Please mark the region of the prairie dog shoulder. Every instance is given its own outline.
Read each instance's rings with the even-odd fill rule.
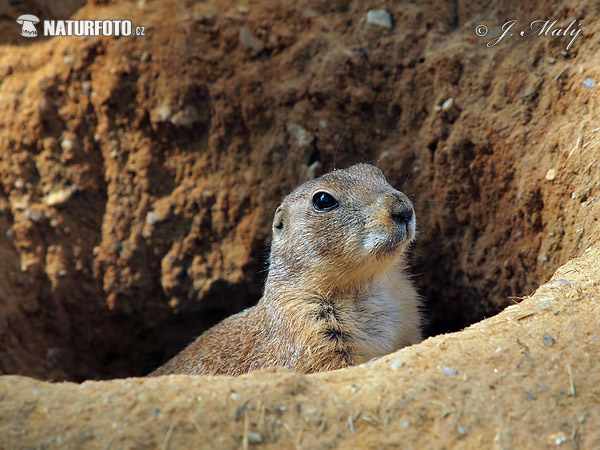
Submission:
[[[304,373],[335,369],[364,362],[421,341],[419,297],[405,270],[404,256],[415,235],[416,220],[412,203],[405,195],[388,184],[380,170],[368,164],[357,164],[346,169],[334,171],[300,185],[287,196],[275,212],[268,274],[263,296],[257,305],[230,317],[204,333],[185,349],[150,375],[176,373],[237,375],[268,366],[282,366]]]

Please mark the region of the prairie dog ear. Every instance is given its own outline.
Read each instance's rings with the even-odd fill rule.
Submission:
[[[287,207],[280,205],[277,209],[275,213],[273,222],[272,226],[272,230],[275,235],[281,234],[287,228],[288,214]]]

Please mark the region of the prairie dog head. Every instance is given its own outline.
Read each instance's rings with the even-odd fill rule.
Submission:
[[[346,169],[334,171],[302,184],[286,197],[276,211],[272,227],[271,262],[270,275],[279,278],[292,277],[296,279],[300,278],[310,286],[332,290],[356,287],[387,268],[392,262],[400,259],[415,236],[416,219],[412,203],[405,195],[388,184],[380,170],[370,164],[357,164]]]

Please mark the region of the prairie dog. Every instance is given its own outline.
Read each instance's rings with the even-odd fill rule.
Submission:
[[[415,236],[416,220],[413,205],[405,195],[388,184],[380,170],[370,164],[357,164],[346,169],[334,171],[300,185],[285,198],[274,214],[269,271],[262,297],[258,304],[226,319],[205,332],[186,348],[149,375],[180,374],[238,375],[269,366],[282,366],[298,372],[307,373],[336,369],[365,362],[421,340],[420,299],[409,277],[404,271],[404,255]]]

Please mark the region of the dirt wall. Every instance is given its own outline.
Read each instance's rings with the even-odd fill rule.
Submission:
[[[586,2],[390,2],[378,3],[308,0],[298,2],[156,1],[71,1],[49,6],[44,2],[3,0],[0,9],[0,375],[0,392],[0,435],[6,447],[176,447],[190,444],[218,446],[376,447],[401,442],[405,447],[514,448],[567,445],[577,448],[597,448],[598,285],[600,196],[598,10]],[[420,229],[411,271],[426,302],[429,336],[469,326],[462,332],[432,337],[423,343],[354,369],[304,376],[272,370],[238,378],[170,377],[59,384],[31,379],[76,381],[144,375],[216,321],[259,300],[265,275],[271,217],[280,199],[302,180],[358,161],[373,162],[414,200]],[[146,37],[22,38],[15,18],[28,12],[44,19],[128,19],[145,29]],[[583,30],[568,50],[569,36],[545,33],[522,37],[518,32],[537,19],[557,20],[555,28]],[[507,20],[516,20],[514,32],[489,47]],[[386,9],[379,23],[368,23],[368,9]],[[561,267],[549,283],[515,306],[549,278]],[[478,36],[485,24],[491,34]]]
[[[65,2],[61,8],[30,2],[5,2],[0,27],[0,373],[25,375],[48,380],[81,380],[144,375],[216,321],[259,300],[265,275],[271,217],[280,199],[298,183],[329,170],[359,161],[372,161],[414,200],[420,228],[411,271],[426,301],[429,335],[456,330],[490,316],[529,294],[563,264],[598,243],[600,179],[597,42],[598,12],[584,2],[513,2],[483,6],[464,2],[379,4],[390,14],[391,28],[367,22],[367,10],[377,7],[359,2],[180,2],[141,1]],[[15,18],[27,12],[46,18],[128,18],[145,28],[146,37],[21,38]],[[563,28],[574,19],[583,32],[567,52],[567,36],[511,36],[488,48],[507,19],[518,19],[519,28],[538,18],[556,19]],[[475,28],[485,23],[493,34],[479,38]]]
[[[594,63],[596,14],[581,4],[481,6],[448,2],[436,6],[400,4],[386,6],[394,21],[391,29],[367,23],[363,3],[272,3],[264,1],[245,6],[229,3],[94,2],[75,12],[78,18],[128,17],[146,27],[146,37],[25,39],[18,35],[19,24],[2,20],[0,36],[13,36],[1,49],[0,143],[2,288],[0,296],[0,371],[46,378],[82,380],[145,373],[217,320],[255,302],[261,294],[272,213],[281,197],[301,181],[328,170],[364,160],[379,164],[391,182],[413,196],[421,226],[414,261],[415,279],[427,301],[430,334],[454,330],[497,312],[517,297],[528,294],[558,266],[581,252],[597,228],[598,177],[595,118],[598,114],[597,90],[584,87],[585,79],[600,79]],[[476,23],[487,23],[496,34],[503,19],[517,13],[522,22],[534,17],[580,18],[585,34],[566,52],[566,37],[540,36],[506,40],[490,48],[475,32]],[[10,17],[36,5],[9,5]],[[69,12],[39,8],[39,15],[57,17]]]

